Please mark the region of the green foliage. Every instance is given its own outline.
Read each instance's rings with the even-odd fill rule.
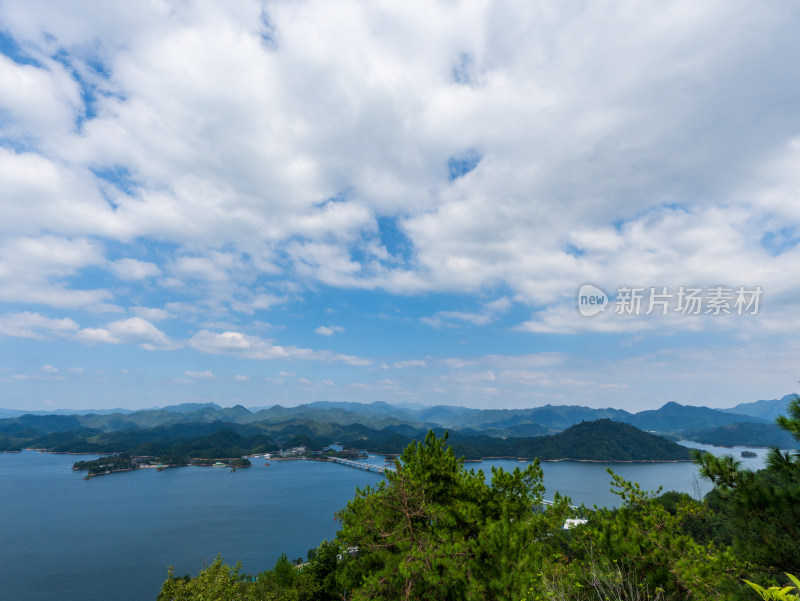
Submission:
[[[791,574],[786,573],[786,575],[794,584],[794,586],[787,586],[783,587],[775,586],[766,589],[758,584],[745,580],[743,581],[752,588],[763,600],[788,601],[796,601],[800,598],[800,594],[794,594],[790,592],[796,589],[800,592],[800,580]]]
[[[782,448],[789,448],[794,442],[793,438],[773,423],[739,422],[708,429],[685,432],[683,438],[701,443],[727,447],[740,446],[762,447],[775,446]]]
[[[283,410],[296,417],[279,419],[272,411],[270,420],[256,421],[266,413],[253,414],[241,407],[228,409],[197,406],[183,411],[147,410],[124,415],[46,416],[28,415],[0,420],[0,449],[16,450],[26,447],[62,452],[95,453],[126,452],[136,456],[160,457],[169,455],[190,458],[214,459],[277,451],[281,447],[305,446],[310,449],[321,449],[331,440],[340,440],[346,447],[359,448],[381,453],[398,453],[415,439],[424,437],[427,430],[409,424],[399,427],[394,419],[387,428],[385,419],[338,411],[333,417],[344,421],[346,413],[351,421],[344,424],[298,419],[297,414],[326,419],[330,412],[298,408]],[[488,422],[471,413],[480,423],[470,424],[450,441],[457,455],[472,459],[487,457],[538,457],[542,459],[568,458],[594,460],[680,460],[688,458],[686,449],[661,437],[638,430],[630,425],[605,419],[566,425],[566,431],[550,436],[528,436],[523,434],[542,430],[527,422],[526,412],[490,412],[479,412]],[[566,413],[555,421],[567,420],[568,416],[598,415],[597,411],[584,408],[539,408],[550,414]],[[507,439],[496,436],[500,432],[508,433]],[[486,432],[472,427],[490,427]]]
[[[790,401],[787,407],[788,416],[781,415],[776,419],[776,423],[784,430],[788,432],[800,443],[800,397],[795,396],[795,398]]]
[[[408,446],[396,464],[398,470],[376,487],[358,491],[357,496],[337,515],[343,524],[339,537],[342,548],[358,550],[345,561],[340,580],[353,599],[455,599],[512,598],[523,591],[527,580],[523,567],[534,561],[540,547],[534,544],[561,519],[569,505],[563,499],[551,513],[535,514],[532,509],[541,502],[544,490],[538,461],[512,473],[493,469],[491,483],[487,485],[482,471],[467,471],[447,442],[447,435],[439,439],[430,431],[423,443],[415,442]]]
[[[716,487],[709,496],[709,502],[718,514],[717,526],[711,537],[721,544],[732,544],[738,556],[752,564],[755,571],[768,577],[783,571],[794,570],[800,563],[800,512],[800,456],[796,453],[783,453],[775,448],[769,455],[767,468],[756,472],[743,470],[739,461],[730,456],[715,457],[707,453],[695,453],[694,458],[701,475],[715,483]],[[800,399],[795,398],[788,405],[790,417],[781,416],[776,420],[778,425],[800,441]]]
[[[614,562],[601,557],[580,564],[581,570],[579,574],[571,574],[559,564],[548,566],[548,573],[540,573],[536,585],[528,591],[527,600],[536,601],[661,601],[667,598],[663,589],[651,588],[650,584],[640,579],[638,573],[626,562]]]
[[[577,573],[573,575],[582,586],[600,590],[599,586],[585,579],[586,566],[591,566],[590,572],[605,575],[598,581],[605,586],[622,578],[626,587],[635,584],[638,589],[654,595],[661,591],[669,598],[719,598],[729,586],[727,575],[735,573],[737,568],[736,562],[730,554],[697,542],[686,531],[685,525],[706,509],[696,502],[683,500],[675,504],[674,512],[669,510],[668,504],[658,500],[657,493],[643,491],[637,484],[626,481],[610,471],[616,492],[624,503],[618,510],[598,509],[590,514],[589,524],[582,528],[571,544],[570,551],[576,561]]]
[[[699,474],[712,482],[724,491],[736,488],[749,473],[742,470],[741,467],[742,462],[730,455],[726,455],[717,457],[710,453],[692,449],[691,451],[692,459],[698,467]]]
[[[730,601],[746,599],[750,591],[741,581],[744,575],[771,584],[775,567],[797,559],[797,509],[800,502],[788,480],[798,475],[794,456],[786,457],[778,467],[755,473],[743,471],[735,460],[698,455],[701,472],[718,484],[704,503],[678,493],[648,492],[610,472],[612,483],[623,504],[618,509],[571,509],[569,500],[556,495],[554,504],[542,510],[544,489],[539,461],[510,473],[493,468],[489,484],[481,471],[467,470],[445,435],[439,438],[431,430],[424,441],[409,444],[383,482],[362,490],[336,515],[342,526],[336,539],[308,552],[308,562],[298,567],[283,554],[272,569],[251,580],[219,559],[193,579],[175,579],[171,572],[158,601],[218,600],[332,601],[336,599],[492,600],[671,601],[692,599]],[[745,581],[765,599],[794,599],[791,586],[765,588]],[[565,518],[580,515],[588,522],[570,530],[562,529]]]
[[[90,475],[98,475],[120,471],[124,471],[136,469],[137,465],[133,459],[129,454],[123,453],[123,454],[101,457],[95,460],[83,461],[75,462],[72,469],[77,470],[87,470]]]
[[[221,557],[217,556],[214,562],[199,573],[197,577],[189,579],[174,577],[173,568],[169,567],[168,576],[156,601],[255,601],[256,597],[251,595],[251,589],[245,581],[246,577],[240,573],[241,567],[238,563],[233,568],[223,563]]]

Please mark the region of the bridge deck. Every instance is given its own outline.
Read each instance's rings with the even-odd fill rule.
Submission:
[[[383,474],[387,471],[395,471],[396,469],[394,465],[380,465],[374,464],[339,458],[329,458],[329,461],[343,465],[376,473]],[[549,506],[553,505],[553,502],[548,500],[543,500],[540,502],[544,505]],[[574,509],[578,508],[574,506],[570,506]]]

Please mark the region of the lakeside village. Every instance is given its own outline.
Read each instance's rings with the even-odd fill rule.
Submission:
[[[253,454],[235,458],[189,458],[174,454],[157,457],[153,456],[133,456],[128,453],[115,453],[92,460],[74,462],[72,470],[88,472],[83,479],[87,480],[93,477],[119,472],[131,471],[144,468],[153,468],[160,472],[167,468],[190,466],[225,467],[234,472],[240,468],[251,467],[253,461],[265,460],[264,466],[269,466],[269,461],[302,460],[325,461],[345,461],[354,462],[368,457],[367,452],[362,450],[344,449],[335,444],[320,451],[309,451],[304,445],[270,453]],[[393,461],[396,455],[386,455],[386,461]]]

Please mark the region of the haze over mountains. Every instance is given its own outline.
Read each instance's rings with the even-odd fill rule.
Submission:
[[[0,448],[12,449],[23,444],[79,452],[104,451],[116,444],[129,447],[136,441],[153,442],[213,435],[223,430],[245,439],[266,435],[270,444],[317,443],[334,439],[371,441],[374,450],[393,452],[402,442],[419,436],[429,429],[450,430],[454,440],[483,439],[473,443],[486,452],[488,447],[487,439],[495,439],[494,447],[502,447],[501,439],[533,438],[557,434],[583,422],[611,420],[674,439],[687,439],[711,444],[792,447],[794,441],[772,422],[794,395],[788,395],[780,399],[742,404],[730,409],[722,410],[668,403],[658,409],[633,413],[612,408],[598,409],[580,406],[554,405],[524,409],[474,409],[452,406],[394,405],[379,401],[369,404],[321,401],[293,407],[276,406],[248,409],[240,405],[225,408],[213,403],[189,403],[147,410],[82,413],[67,411],[39,414],[0,410],[8,418],[0,419]]]

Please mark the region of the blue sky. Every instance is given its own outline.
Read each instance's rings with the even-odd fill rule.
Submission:
[[[783,395],[797,390],[800,275],[800,75],[794,63],[800,51],[800,16],[789,4],[669,1],[654,9],[635,2],[440,2],[276,1],[112,3],[1,0],[0,22],[0,407],[29,409],[147,407],[194,401],[251,406],[342,400],[521,408],[553,403],[643,410],[671,401],[720,407]],[[578,305],[578,289],[594,284],[607,303],[603,312],[587,317]],[[623,288],[641,291],[642,310],[625,310]],[[681,310],[680,298],[691,289],[702,299],[698,312]],[[758,305],[736,305],[737,294],[751,300],[757,290]],[[653,293],[666,301],[648,312]]]

